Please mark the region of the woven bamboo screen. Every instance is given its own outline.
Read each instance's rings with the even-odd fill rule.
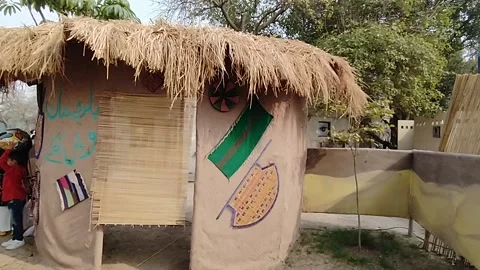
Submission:
[[[445,126],[445,130],[440,143],[439,151],[446,152],[469,154],[480,154],[480,125],[480,75],[459,75],[456,80],[449,107]]]
[[[98,144],[92,189],[92,208],[91,212],[92,224],[97,225],[103,224],[134,225],[177,225],[184,224],[187,177],[188,153],[191,133],[185,125],[183,101],[176,101],[171,109],[171,100],[165,97],[150,95],[137,95],[108,93],[100,99],[100,114],[98,122]]]

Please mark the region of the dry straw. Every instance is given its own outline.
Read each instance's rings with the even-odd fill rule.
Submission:
[[[354,69],[343,59],[329,54],[317,48],[298,41],[250,35],[223,28],[198,28],[166,24],[144,25],[127,21],[103,21],[87,18],[70,18],[58,23],[50,23],[38,27],[22,28],[0,29],[0,75],[4,82],[14,79],[38,79],[46,76],[63,74],[63,61],[65,42],[80,42],[93,51],[94,58],[100,59],[108,67],[122,61],[131,66],[135,71],[135,79],[141,72],[148,71],[162,72],[164,76],[164,85],[170,97],[192,97],[202,93],[205,85],[212,81],[222,71],[227,71],[226,62],[231,62],[232,71],[242,84],[248,85],[249,95],[259,94],[269,88],[269,93],[277,94],[282,91],[291,92],[306,98],[311,102],[317,99],[340,101],[346,103],[352,116],[360,115],[368,99],[357,83]]]

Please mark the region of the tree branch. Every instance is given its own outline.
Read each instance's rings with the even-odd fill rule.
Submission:
[[[256,28],[255,26],[255,31],[259,30],[259,28],[262,23],[267,17],[268,16],[271,14],[272,14],[280,8],[281,7],[276,7],[276,8],[266,11],[263,13],[258,22]]]
[[[37,26],[39,25],[36,19],[33,14],[31,7],[32,6],[28,6],[28,10],[30,14],[30,15],[32,18],[36,26]]]
[[[37,11],[40,15],[42,19],[42,22],[41,20],[40,24],[44,23],[48,22],[47,21],[43,13],[40,8],[38,9],[37,10]]]
[[[242,13],[241,18],[241,30],[242,32],[246,32],[246,28],[247,20],[248,15],[247,15],[244,13]]]
[[[280,16],[288,10],[288,7],[286,3],[282,4],[278,7],[267,12],[263,15],[257,24],[255,28],[255,34],[259,33],[277,20],[279,16]],[[272,15],[267,20],[266,19],[271,13]],[[263,22],[265,20],[267,21]]]
[[[377,142],[383,145],[384,149],[388,148],[389,149],[396,149],[397,147],[390,142],[386,141],[385,141],[378,136],[378,135],[373,132],[367,132],[368,137],[369,136]]]
[[[252,7],[251,5],[251,11],[250,13],[252,14],[252,18],[253,17],[255,13],[258,9],[259,1],[261,0],[255,0],[253,3]]]
[[[212,1],[213,5],[218,8],[220,8],[221,12],[225,19],[227,23],[230,27],[236,31],[241,31],[241,29],[237,26],[228,13],[225,8],[226,3],[227,5],[228,0],[227,0],[220,3],[215,2],[217,1]]]

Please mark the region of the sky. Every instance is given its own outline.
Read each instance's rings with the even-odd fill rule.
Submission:
[[[140,18],[143,23],[148,23],[152,19],[154,20],[158,14],[158,10],[157,5],[153,4],[151,0],[130,0],[130,5],[132,10],[134,11],[138,18]],[[25,7],[22,11],[12,15],[4,15],[3,12],[0,15],[0,27],[17,27],[27,25],[35,25],[27,9]],[[45,12],[46,18],[53,21],[57,21],[57,17],[54,13]],[[36,15],[37,21],[40,21],[40,17]]]

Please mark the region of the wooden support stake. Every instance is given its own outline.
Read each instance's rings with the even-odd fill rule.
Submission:
[[[423,245],[423,249],[427,251],[429,251],[429,243],[430,235],[431,235],[429,231],[425,230],[425,237]]]
[[[98,225],[95,230],[95,248],[94,253],[94,269],[97,270],[101,270],[102,266],[103,247],[104,227],[103,225]]]
[[[413,219],[411,216],[409,219],[408,233],[408,237],[412,237],[413,235]]]

